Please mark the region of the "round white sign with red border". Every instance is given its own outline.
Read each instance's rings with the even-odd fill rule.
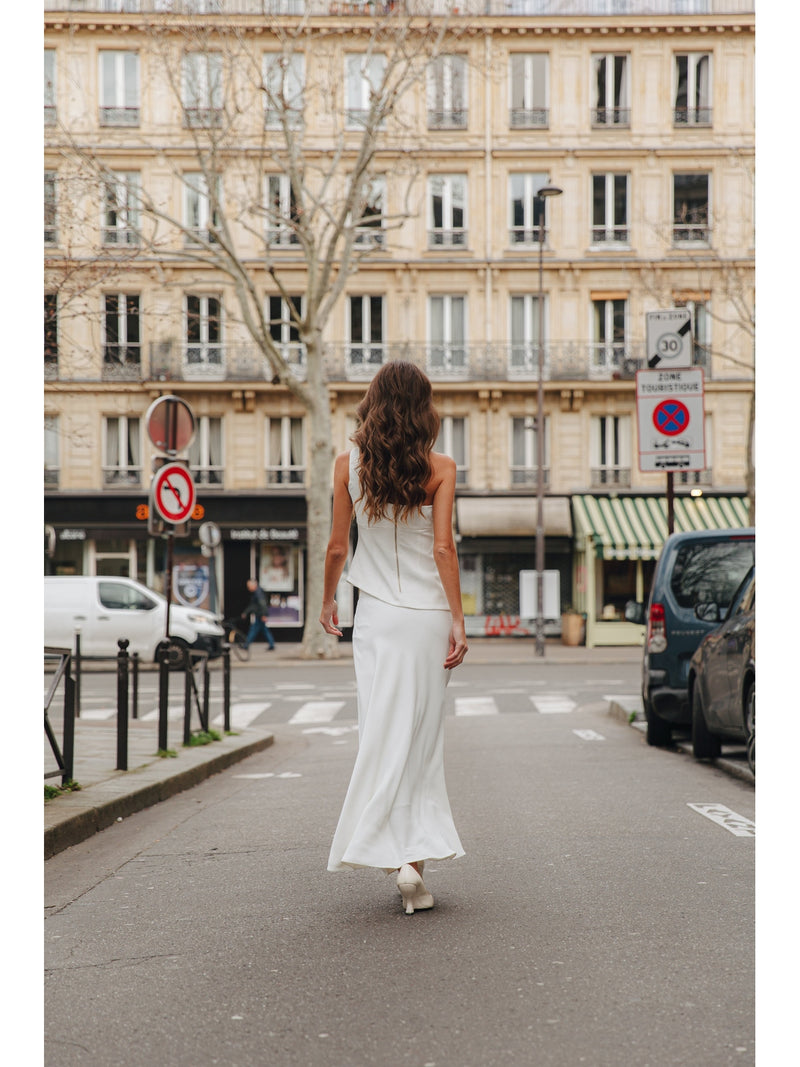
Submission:
[[[174,463],[166,465],[158,470],[154,478],[153,489],[153,502],[157,510],[165,522],[177,525],[184,523],[190,516],[195,507],[195,487],[189,469],[179,464]]]

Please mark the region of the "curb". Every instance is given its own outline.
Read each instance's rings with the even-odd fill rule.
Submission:
[[[213,743],[215,753],[209,757],[205,750],[208,746],[182,750],[181,757],[191,763],[174,773],[172,760],[158,759],[86,789],[56,798],[45,804],[44,853],[45,860],[72,846],[85,840],[116,822],[190,788],[273,744],[274,737],[270,732],[254,738],[251,730],[247,734],[229,735]],[[132,786],[132,776],[136,776],[138,784]],[[221,752],[217,746],[225,746]]]

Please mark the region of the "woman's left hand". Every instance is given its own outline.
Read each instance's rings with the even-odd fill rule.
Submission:
[[[449,651],[444,663],[445,669],[450,669],[461,664],[468,649],[464,625],[463,621],[458,623],[454,622],[451,628],[449,639]]]
[[[335,600],[323,605],[319,620],[326,633],[339,637],[343,636],[342,631],[338,629],[338,611],[336,602]]]

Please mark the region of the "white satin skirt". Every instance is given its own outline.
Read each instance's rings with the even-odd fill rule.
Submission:
[[[375,866],[389,872],[411,861],[448,859],[465,855],[452,818],[444,776],[444,698],[449,672],[444,669],[451,623],[450,611],[406,608],[392,605],[361,592],[354,621],[353,650],[358,702],[359,749],[329,856],[328,871]]]

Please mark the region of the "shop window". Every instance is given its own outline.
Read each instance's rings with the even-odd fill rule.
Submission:
[[[119,416],[121,417],[105,417],[104,422],[103,447],[103,484],[108,487],[131,485],[141,485],[141,442],[140,419],[136,417]]]
[[[295,545],[276,543],[261,546],[258,573],[258,579],[268,598],[268,624],[271,629],[277,628],[302,626],[304,622],[303,593],[303,551]]]
[[[547,128],[549,115],[547,93],[548,71],[548,53],[515,53],[510,56],[510,126],[515,129],[536,128]]]
[[[510,482],[512,486],[524,485],[537,486],[539,482],[539,469],[537,419],[531,415],[511,418],[511,449]],[[544,446],[541,472],[544,488],[550,484],[549,452],[549,436],[550,428],[549,419],[545,415],[544,424]]]
[[[591,470],[591,486],[595,488],[605,486],[631,487],[631,417],[626,416],[594,416],[591,420],[590,460]]]
[[[467,486],[469,473],[467,430],[468,421],[466,417],[442,416],[441,421],[440,431],[433,449],[454,459],[456,463],[456,485]]]
[[[58,415],[45,415],[44,422],[44,489],[57,489],[59,485],[60,471],[60,436],[59,429],[60,421]]]
[[[267,485],[303,485],[305,481],[304,446],[304,420],[300,417],[285,417],[267,418],[266,433],[267,452],[266,463],[266,477]]]
[[[645,598],[649,592],[655,567],[655,561],[649,560],[641,561],[629,560],[605,560],[598,569],[598,597],[596,605],[596,617],[599,622],[624,621],[624,611],[626,602],[637,599],[637,566],[642,568],[642,586]]]
[[[204,416],[197,417],[195,436],[189,449],[189,464],[196,485],[208,488],[222,488],[224,483],[223,432],[223,421],[221,417]]]

